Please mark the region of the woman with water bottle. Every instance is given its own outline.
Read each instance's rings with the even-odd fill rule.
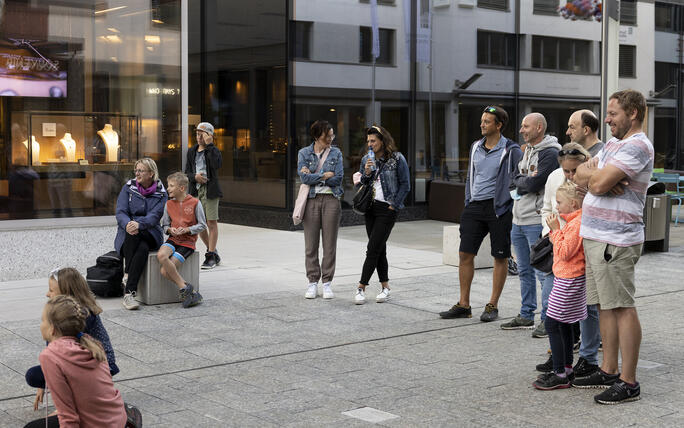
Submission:
[[[367,251],[358,288],[354,300],[357,305],[364,304],[366,300],[365,290],[374,271],[377,270],[379,280],[382,286],[381,293],[377,295],[376,302],[381,303],[387,301],[390,295],[386,244],[397,217],[398,211],[404,207],[403,202],[410,190],[410,178],[408,166],[405,158],[397,149],[391,134],[381,126],[372,125],[367,131],[368,154],[362,158],[360,167],[361,183],[365,185],[372,185],[374,189],[374,199],[370,208],[365,214],[365,224],[368,237]]]

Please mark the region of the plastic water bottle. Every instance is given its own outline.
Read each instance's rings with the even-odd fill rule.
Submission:
[[[374,171],[376,170],[375,159],[375,154],[373,150],[371,149],[369,149],[368,154],[368,158],[373,161],[373,163],[370,169],[372,170],[370,171]]]

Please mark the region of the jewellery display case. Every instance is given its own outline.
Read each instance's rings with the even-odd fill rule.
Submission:
[[[78,211],[95,209],[95,213],[111,213],[121,186],[125,180],[132,177],[133,164],[139,155],[140,121],[139,116],[110,113],[54,112],[29,112],[12,112],[11,119],[12,162],[16,165],[24,165],[36,172],[38,179],[33,182],[34,210],[53,210],[55,215],[77,215]]]

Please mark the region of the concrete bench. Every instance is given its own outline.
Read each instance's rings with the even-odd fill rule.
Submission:
[[[180,302],[179,294],[179,290],[176,284],[163,277],[160,272],[160,265],[157,259],[157,252],[150,252],[145,272],[139,282],[135,299],[147,305],[153,305]],[[194,286],[195,291],[199,291],[199,285],[200,257],[199,253],[195,252],[180,266],[179,273],[183,278]]]
[[[443,229],[443,263],[447,265],[459,266],[459,256],[460,234],[459,230],[460,226],[456,225],[457,226],[445,226]],[[493,268],[493,259],[491,255],[491,246],[489,236],[486,236],[483,241],[475,258],[474,263],[475,269],[488,268]]]

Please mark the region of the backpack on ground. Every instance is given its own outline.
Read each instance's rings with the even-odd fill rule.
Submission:
[[[96,261],[96,265],[87,268],[86,280],[92,292],[96,295],[102,297],[121,297],[123,293],[122,281],[123,277],[123,262],[120,255],[115,251],[111,251],[98,257]]]

